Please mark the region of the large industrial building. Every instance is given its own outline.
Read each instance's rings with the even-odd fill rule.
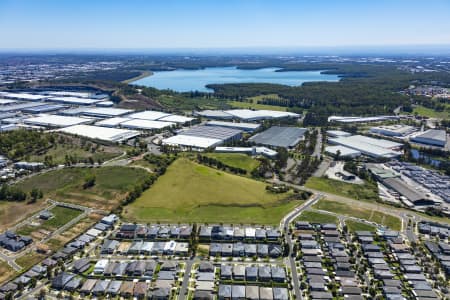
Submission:
[[[245,121],[257,121],[273,119],[292,118],[299,118],[299,114],[288,112],[283,111],[261,110],[237,109],[223,111],[219,110],[208,110],[196,112],[193,114],[209,119],[219,119],[228,120],[233,119]]]
[[[186,130],[182,130],[177,135],[163,140],[163,144],[178,146],[182,148],[191,148],[195,150],[199,150],[216,146],[220,145],[227,142],[239,140],[242,136],[242,131],[237,129],[215,126],[211,126],[199,125]]]
[[[221,153],[242,153],[250,155],[263,155],[270,158],[273,158],[277,156],[277,151],[264,147],[217,147],[216,146],[215,151]]]
[[[362,117],[351,117],[335,116],[331,116],[328,118],[328,122],[349,123],[361,123],[378,122],[392,120],[397,120],[400,118],[397,116],[382,116]]]
[[[252,132],[260,128],[261,126],[260,124],[254,123],[235,122],[215,121],[209,121],[204,125],[211,126],[216,126],[232,128],[245,131],[248,132]]]
[[[256,144],[271,147],[277,147],[290,148],[295,147],[298,143],[304,139],[304,135],[307,130],[306,128],[290,127],[286,127],[274,126],[266,130],[257,134],[248,140]]]
[[[332,138],[343,137],[347,137],[352,135],[353,134],[345,131],[337,130],[328,130],[326,133],[328,137],[334,137]]]
[[[133,110],[117,108],[105,107],[94,107],[90,108],[87,108],[81,111],[81,114],[84,115],[88,116],[105,118],[112,117],[116,117],[120,116],[133,112]]]
[[[92,105],[101,101],[102,100],[96,99],[87,98],[67,97],[51,97],[46,99],[47,101],[52,102],[67,104],[74,105]]]
[[[144,111],[135,113],[131,114],[126,116],[133,119],[138,119],[149,120],[154,121],[159,119],[165,117],[169,116],[170,114],[158,111]]]
[[[336,157],[338,156],[344,158],[353,158],[361,156],[361,152],[347,147],[341,146],[328,146],[325,148],[325,152],[329,155]]]
[[[95,125],[105,127],[109,127],[113,128],[115,127],[119,127],[121,123],[131,120],[130,118],[122,117],[112,117],[114,118],[109,118],[96,122]]]
[[[141,134],[138,131],[132,130],[103,127],[87,125],[75,125],[60,129],[59,131],[66,133],[85,137],[95,139],[112,142],[122,142],[137,136]]]
[[[51,115],[40,115],[40,116],[29,118],[24,120],[24,123],[30,125],[49,127],[53,128],[58,127],[63,127],[81,124],[85,124],[93,121],[91,119],[76,117],[67,116]]]
[[[120,123],[120,127],[133,129],[146,130],[150,130],[161,129],[177,125],[175,123],[167,122],[157,121],[138,119],[132,119],[127,121]]]
[[[394,142],[383,139],[377,139],[364,136],[360,135],[354,135],[349,137],[329,138],[328,141],[330,144],[339,145],[358,151],[365,155],[375,158],[392,158],[397,157],[401,155],[400,149],[401,149],[403,145],[399,143]]]
[[[390,189],[396,192],[400,195],[405,198],[413,204],[418,206],[425,205],[433,205],[434,201],[427,198],[424,193],[420,192],[416,190],[412,187],[408,185],[403,181],[399,178],[387,178],[382,180],[381,183]]]
[[[445,147],[445,146],[447,142],[447,135],[445,131],[446,130],[440,130],[430,129],[410,139],[413,142],[429,145],[434,146]]]
[[[406,125],[398,124],[394,125],[389,125],[373,127],[370,130],[371,133],[387,136],[396,137],[403,137],[413,133],[416,129],[415,127]]]

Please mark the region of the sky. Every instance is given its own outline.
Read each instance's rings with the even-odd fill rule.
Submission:
[[[170,49],[193,48],[248,48],[319,47],[426,45],[450,45],[450,0],[275,0],[271,1],[259,0],[93,0],[0,0],[0,49]]]

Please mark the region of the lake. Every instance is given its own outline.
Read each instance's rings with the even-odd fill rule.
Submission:
[[[324,71],[292,71],[276,72],[280,68],[266,68],[250,70],[239,69],[236,67],[212,67],[208,68],[192,70],[180,69],[172,71],[161,71],[155,72],[150,76],[135,81],[130,84],[140,85],[162,89],[170,89],[179,92],[199,91],[204,92],[212,92],[211,89],[206,88],[206,85],[211,84],[242,83],[266,83],[279,84],[293,86],[299,86],[305,82],[322,81],[328,81],[335,82],[340,80],[339,75],[325,74],[320,73]]]

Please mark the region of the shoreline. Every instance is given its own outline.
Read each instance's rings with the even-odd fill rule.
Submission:
[[[123,81],[121,82],[124,83],[129,84],[140,79],[154,75],[152,71],[143,71],[140,75]]]

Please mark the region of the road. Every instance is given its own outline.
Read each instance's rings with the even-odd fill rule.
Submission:
[[[187,261],[185,267],[185,271],[182,284],[180,289],[179,298],[180,300],[189,298],[188,297],[189,279],[190,279],[192,267],[194,263],[198,261],[198,259],[196,258],[191,258],[191,259]]]
[[[300,206],[296,208],[291,212],[283,218],[283,219],[280,223],[281,228],[284,232],[284,235],[286,244],[289,248],[289,252],[288,257],[290,269],[291,269],[292,281],[293,286],[295,295],[295,299],[303,299],[299,284],[299,277],[297,271],[296,263],[295,258],[292,254],[293,248],[293,243],[292,238],[290,233],[289,235],[289,226],[292,221],[296,219],[301,212],[308,208],[319,200],[323,196],[319,193],[310,199]]]

